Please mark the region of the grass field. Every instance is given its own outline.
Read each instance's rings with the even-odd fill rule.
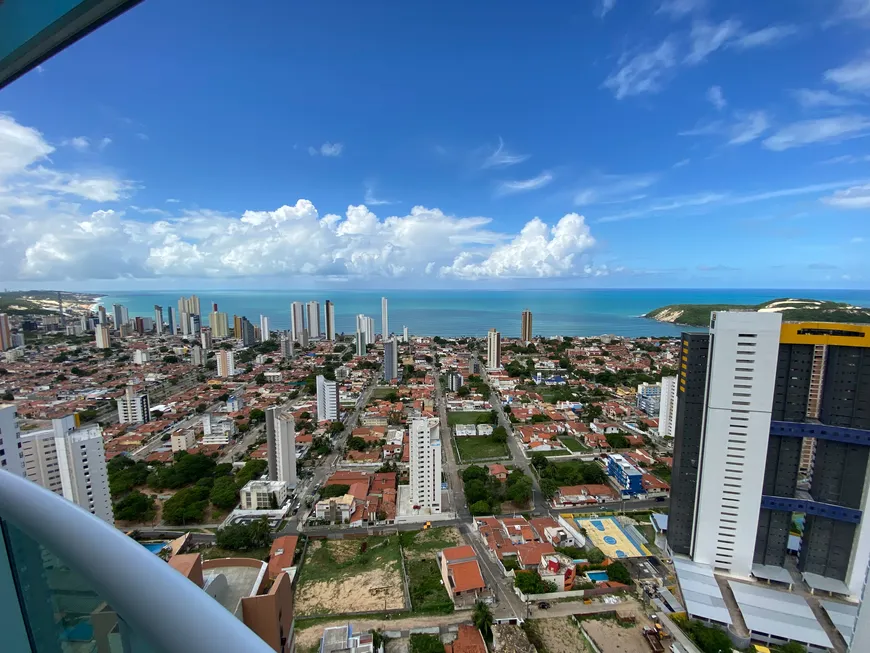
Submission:
[[[572,437],[565,436],[558,439],[572,452],[579,452],[590,451],[590,448],[585,446],[576,439]]]
[[[397,393],[397,388],[390,386],[381,386],[375,388],[372,392],[371,399],[384,399],[388,396],[392,394]]]
[[[453,439],[460,454],[462,462],[466,462],[483,459],[507,457],[508,453],[507,445],[494,442],[487,437],[454,437]]]
[[[437,527],[414,532],[408,531],[400,534],[403,549],[406,560],[429,558],[434,558],[437,552],[443,549],[463,544],[462,536],[456,527]]]
[[[453,603],[443,585],[442,579],[438,565],[434,557],[418,560],[410,560],[405,563],[409,579],[409,590],[412,610],[416,613],[427,613],[448,614],[454,610]]]
[[[399,540],[397,536],[371,537],[364,540],[314,540],[310,542],[300,577],[296,597],[297,613],[301,615],[320,615],[405,608],[403,585],[400,558]],[[361,550],[364,542],[367,550]]]
[[[459,424],[467,424],[490,423],[490,411],[453,411],[448,413],[448,425],[453,426]]]

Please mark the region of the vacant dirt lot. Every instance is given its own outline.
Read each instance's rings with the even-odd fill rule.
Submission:
[[[296,612],[300,615],[322,615],[406,608],[404,596],[397,538],[371,537],[364,542],[359,540],[327,541],[311,541],[307,552],[296,595]]]
[[[541,619],[530,621],[531,627],[540,639],[547,653],[581,653],[589,650],[579,629],[570,616],[561,618]]]
[[[630,628],[622,626],[612,620],[583,620],[583,626],[603,653],[635,653],[641,651],[648,651],[649,647],[642,634],[642,623]]]
[[[296,597],[297,614],[303,615],[320,614],[333,614],[405,608],[402,577],[397,564],[392,562],[389,567],[379,570],[373,570],[350,575],[340,580],[318,581],[307,583],[299,588]]]

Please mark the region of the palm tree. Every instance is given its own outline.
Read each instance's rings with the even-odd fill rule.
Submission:
[[[492,634],[493,616],[488,605],[480,601],[476,601],[473,613],[473,622],[475,626],[479,630],[486,641],[492,641]]]

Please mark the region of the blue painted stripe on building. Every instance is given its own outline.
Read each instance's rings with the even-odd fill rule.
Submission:
[[[771,510],[790,512],[801,512],[811,515],[857,524],[861,521],[863,511],[830,504],[794,498],[763,495],[760,507]]]
[[[870,430],[831,426],[812,423],[807,423],[772,421],[770,427],[770,434],[779,436],[804,438],[808,437],[854,444],[862,446],[870,446]]]

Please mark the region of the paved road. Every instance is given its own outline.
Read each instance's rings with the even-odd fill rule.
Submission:
[[[457,462],[452,442],[452,432],[448,423],[446,407],[440,380],[436,378],[435,389],[435,399],[438,409],[440,420],[442,447],[444,454],[444,472],[448,485],[451,504],[450,508],[462,520],[470,520],[471,514],[465,501],[464,492],[460,472],[460,466]]]
[[[314,469],[313,474],[300,482],[296,489],[296,496],[302,502],[313,495],[331,474],[335,472],[339,463],[343,458],[344,449],[350,434],[357,423],[361,411],[367,405],[376,386],[377,374],[372,381],[364,390],[354,409],[343,418],[345,429],[335,436],[332,441],[333,451],[324,457]],[[283,535],[297,533],[302,530],[298,524],[303,523],[310,510],[302,508],[299,513],[291,518],[279,534]],[[305,533],[315,533],[316,529],[304,528]],[[350,533],[360,529],[348,529]]]

